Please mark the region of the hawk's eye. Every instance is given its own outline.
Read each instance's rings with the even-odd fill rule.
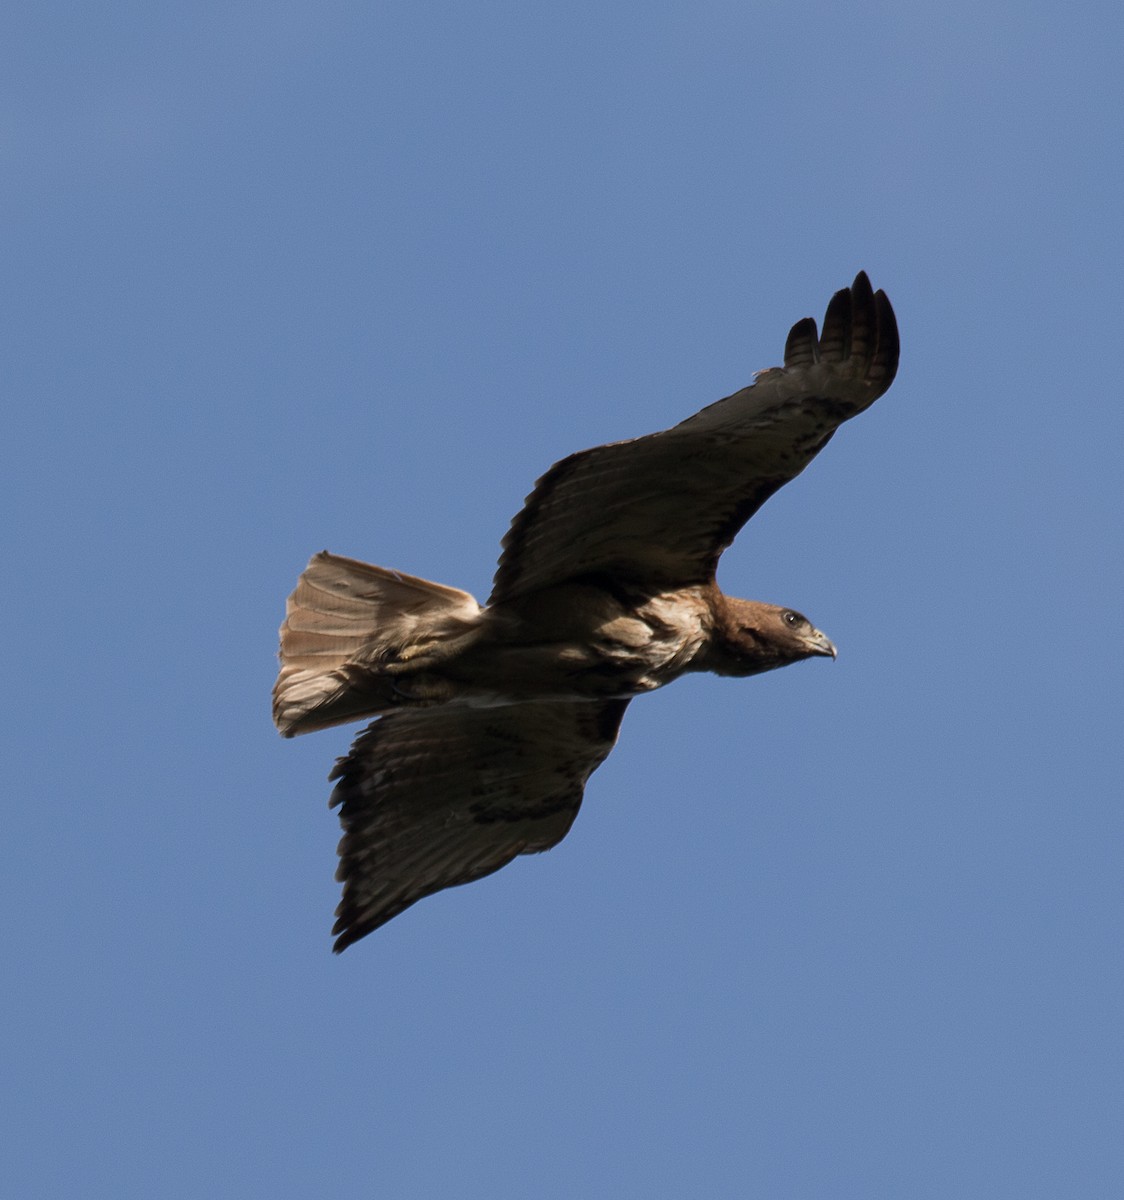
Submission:
[[[783,614],[783,620],[790,628],[794,628],[802,624],[806,623],[806,619],[800,614],[791,610],[786,610]]]

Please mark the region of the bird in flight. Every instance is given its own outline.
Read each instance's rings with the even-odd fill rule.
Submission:
[[[890,387],[898,364],[899,340],[892,305],[862,274],[832,297],[820,331],[810,317],[795,323],[787,337],[783,365],[757,373],[753,383],[664,431],[579,452],[559,461],[539,480],[505,536],[491,594],[485,606],[463,591],[324,551],[313,556],[289,599],[280,634],[280,670],[273,694],[274,723],[286,737],[375,716],[330,774],[343,831],[337,876],[344,886],[333,932],[337,953],[430,894],[489,875],[521,854],[545,851],[564,838],[577,814],[586,781],[611,751],[629,701],[692,671],[747,677],[816,656],[836,657],[832,642],[795,609],[723,595],[714,579],[720,555],[767,499],[804,469],[843,422],[863,411]]]

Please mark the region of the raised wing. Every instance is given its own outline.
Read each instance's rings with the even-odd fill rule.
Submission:
[[[897,369],[899,346],[895,316],[883,291],[873,292],[865,272],[858,275],[851,288],[837,292],[828,305],[821,334],[810,317],[794,325],[787,339],[783,366],[758,373],[754,383],[665,431],[580,452],[555,464],[538,482],[506,536],[490,602],[501,601],[576,577],[601,574],[642,585],[681,587],[713,580],[719,558],[743,525],[771,495],[806,467],[841,423],[865,409],[889,388]]]
[[[548,850],[566,835],[577,813],[587,779],[613,748],[627,701],[601,703],[537,703],[490,709],[449,708],[404,710],[378,720],[357,739],[348,756],[339,760],[330,778],[338,780],[330,804],[339,806],[343,829],[337,878],[345,884],[335,927],[337,953],[427,895],[489,875],[521,854]]]

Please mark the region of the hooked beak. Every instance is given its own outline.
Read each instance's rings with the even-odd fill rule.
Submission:
[[[810,653],[817,656],[830,656],[834,661],[837,656],[837,651],[835,646],[825,634],[818,630],[814,630],[808,639]]]

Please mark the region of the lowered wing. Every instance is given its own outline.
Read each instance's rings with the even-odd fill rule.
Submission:
[[[344,885],[334,930],[337,953],[429,894],[487,876],[521,854],[548,850],[564,837],[576,816],[587,779],[613,748],[627,701],[601,703],[532,703],[488,709],[450,708],[403,710],[376,721],[356,740],[349,754],[338,762],[330,778],[338,780],[330,804],[339,806],[343,829],[337,877]]]

